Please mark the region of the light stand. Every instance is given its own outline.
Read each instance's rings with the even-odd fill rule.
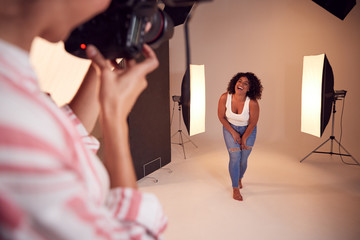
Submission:
[[[313,153],[328,154],[332,155],[347,156],[352,158],[357,164],[353,164],[356,165],[360,165],[360,163],[347,151],[335,137],[334,134],[334,124],[336,109],[335,104],[336,106],[336,100],[340,100],[345,98],[346,92],[345,90],[340,90],[342,91],[335,91],[333,103],[332,127],[331,135],[326,141],[321,144],[300,161],[301,162],[303,161]],[[329,141],[330,139],[331,145],[330,152],[317,151],[317,150]],[[347,154],[337,153],[333,152],[333,144],[334,140],[339,146],[339,150],[340,150],[340,146]]]
[[[179,145],[182,147],[184,155],[184,159],[186,159],[186,157],[184,145],[185,144],[189,142],[191,142],[197,149],[197,145],[186,136],[183,132],[181,128],[181,112],[182,108],[181,97],[179,96],[172,96],[172,98],[174,102],[172,116],[171,123],[172,125],[173,114],[174,116],[175,102],[179,103],[178,104],[179,122],[179,127],[178,131],[171,136],[171,139],[175,137],[178,133],[179,135],[179,141],[177,142],[170,142],[173,144]],[[188,139],[184,142],[184,138]]]

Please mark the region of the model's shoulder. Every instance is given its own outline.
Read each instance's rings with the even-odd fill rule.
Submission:
[[[226,92],[222,94],[220,98],[222,99],[225,98],[226,99],[228,95],[228,93]]]
[[[219,103],[225,104],[227,100],[227,92],[226,92],[222,94],[219,99]]]
[[[250,99],[249,105],[252,106],[258,106],[259,105],[257,99]]]

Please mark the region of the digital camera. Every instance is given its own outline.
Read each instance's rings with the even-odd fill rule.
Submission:
[[[96,46],[106,59],[126,58],[128,59],[137,58],[141,53],[144,42],[154,49],[161,45],[164,41],[168,40],[173,36],[174,28],[173,22],[166,12],[159,7],[159,1],[155,0],[112,0],[107,10],[74,29],[65,42],[65,50],[70,53],[78,57],[87,58],[86,51],[86,47],[91,44]],[[162,4],[174,7],[192,6],[196,2],[205,0],[192,1],[186,0],[163,0]],[[148,22],[152,23],[149,31],[145,32],[145,28]]]

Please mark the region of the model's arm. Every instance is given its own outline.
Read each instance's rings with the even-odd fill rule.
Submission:
[[[141,92],[147,87],[146,75],[156,69],[159,63],[155,54],[149,46],[144,45],[143,52],[145,60],[140,63],[136,63],[134,59],[126,62],[126,69],[116,69],[113,71],[110,63],[104,59],[95,47],[91,46],[87,47],[87,54],[97,68],[97,72],[100,78],[99,89],[100,121],[104,142],[104,157],[103,162],[110,175],[111,187],[128,187],[137,188],[136,177],[132,161],[129,144],[127,117]]]
[[[231,133],[234,139],[234,141],[240,144],[241,144],[241,137],[239,133],[233,129],[227,119],[225,114],[226,110],[226,107],[227,93],[223,93],[225,94],[222,94],[219,100],[218,107],[218,117],[223,126]]]
[[[242,144],[241,142],[242,149],[250,149],[251,147],[246,146],[246,141],[256,126],[259,118],[259,111],[260,113],[259,105],[257,101],[258,100],[250,100],[249,107],[249,123],[247,128],[242,137]]]

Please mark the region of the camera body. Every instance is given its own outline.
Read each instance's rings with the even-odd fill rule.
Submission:
[[[107,10],[74,29],[71,33],[69,37],[65,42],[65,47],[66,51],[76,56],[83,58],[87,58],[86,53],[86,46],[90,44],[95,45],[106,59],[125,58],[129,59],[139,57],[144,43],[149,44],[152,48],[156,48],[163,42],[171,38],[173,34],[173,24],[171,18],[157,6],[157,0],[113,0]],[[150,31],[145,34],[145,28],[148,22],[152,23]]]
[[[173,21],[166,12],[159,8],[157,4],[161,3],[172,9],[172,13],[168,14],[178,13],[184,10],[188,11],[197,2],[205,2],[213,0],[118,0],[112,0],[107,10],[74,29],[68,38],[65,42],[65,50],[74,55],[81,58],[87,58],[86,51],[86,46],[91,44],[96,46],[106,59],[124,58],[131,59],[140,57],[144,42],[154,49],[158,47],[165,41],[169,40],[173,35],[174,29],[174,25]],[[150,30],[145,33],[145,27],[148,22],[152,24]]]

